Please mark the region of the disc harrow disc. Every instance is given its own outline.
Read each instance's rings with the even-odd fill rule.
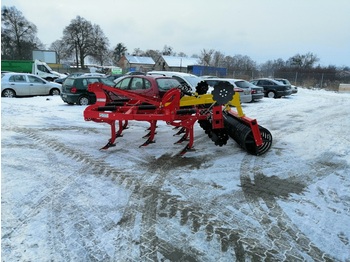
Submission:
[[[207,93],[209,88],[208,84],[206,83],[208,82],[202,81],[198,83],[196,87],[196,93],[197,91],[198,95],[202,95]]]
[[[213,100],[217,102],[217,104],[223,105],[229,103],[227,102],[231,101],[235,92],[234,91],[234,86],[231,84],[227,82],[220,81],[219,83],[214,86],[214,90],[211,92],[213,96]]]

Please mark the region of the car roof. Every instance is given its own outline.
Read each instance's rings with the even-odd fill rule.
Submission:
[[[96,75],[81,75],[77,76],[68,76],[67,78],[77,79],[92,78],[106,78],[106,76]]]
[[[131,78],[137,78],[154,79],[164,78],[169,79],[175,79],[170,76],[166,76],[162,75],[155,74],[157,75],[125,75],[118,78],[115,80],[119,80],[118,81],[122,79]]]
[[[30,73],[13,72],[3,72],[1,73],[3,76],[14,75],[21,75],[34,76],[42,79],[44,80],[46,80],[41,77]]]
[[[150,75],[154,74],[165,75],[165,76],[169,75],[188,76],[192,76],[199,77],[196,75],[192,74],[183,72],[171,71],[150,71],[146,73]]]
[[[260,80],[266,80],[271,81],[276,83],[277,82],[279,84],[284,84],[278,81],[273,78],[255,78],[257,79],[253,79],[249,81]]]

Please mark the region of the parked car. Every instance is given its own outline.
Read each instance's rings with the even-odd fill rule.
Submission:
[[[146,75],[146,73],[139,71],[131,71],[129,72],[128,72],[124,75]]]
[[[88,91],[88,85],[92,83],[99,82],[103,83],[104,85],[111,86],[116,86],[114,82],[105,77],[97,75],[98,76],[86,75],[85,74],[77,77],[67,77],[62,84],[62,88],[61,97],[64,102],[71,105],[76,104],[81,105],[85,105],[94,104],[96,101],[96,97],[94,93]]]
[[[203,79],[195,75],[187,73],[170,71],[150,71],[146,74],[149,75],[161,75],[175,78],[176,79],[181,83],[181,85],[185,86],[191,90],[192,92],[196,92],[196,88],[197,86]]]
[[[112,75],[107,75],[106,77],[112,81],[114,81],[114,82],[119,78],[125,75],[119,74],[114,74]]]
[[[250,102],[258,101],[259,100],[263,99],[264,95],[264,91],[263,87],[258,86],[254,85],[251,83],[247,81],[242,79],[238,79],[235,83],[238,87],[243,88],[249,88],[250,86],[252,96],[252,100]]]
[[[250,81],[252,84],[263,87],[264,89],[264,94],[266,97],[273,98],[280,98],[283,96],[287,96],[291,95],[292,91],[291,86],[289,85],[284,84],[276,80],[268,78],[260,78],[258,79],[254,79]]]
[[[243,85],[243,83],[241,83],[245,80],[236,79],[220,78],[209,78],[207,79],[203,79],[209,86],[209,92],[211,92],[211,91],[214,87],[216,85],[220,82],[229,82],[234,87],[234,91],[239,93],[240,95],[240,102],[243,103],[247,103],[252,101],[252,91],[250,86],[248,85]],[[240,85],[244,86],[245,87],[241,87],[237,85],[237,83]]]
[[[121,89],[152,97],[156,97],[161,98],[168,91],[173,88],[178,88],[181,84],[177,79],[160,75],[129,75],[117,79],[115,87]]]
[[[105,76],[104,74],[98,73],[90,73],[80,72],[77,72],[69,74],[65,77],[59,78],[54,80],[54,82],[62,84],[67,77],[76,77],[84,75],[85,76]]]
[[[57,83],[47,81],[40,77],[32,74],[26,73],[17,73],[10,72],[6,73],[1,73],[1,96],[4,97],[30,96],[43,95],[60,95],[61,91],[61,85]]]
[[[292,94],[294,94],[298,92],[298,90],[297,86],[291,84],[289,80],[288,79],[280,78],[273,78],[276,80],[283,83],[284,84],[291,85],[292,90]]]

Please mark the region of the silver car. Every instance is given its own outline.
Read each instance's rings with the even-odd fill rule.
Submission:
[[[26,73],[16,73],[8,72],[1,74],[1,96],[4,97],[28,96],[45,95],[60,95],[61,91],[61,84],[56,83],[47,81],[35,75]]]
[[[237,86],[237,82],[239,85],[241,81],[246,81],[244,80],[239,79],[219,78],[205,78],[203,79],[209,86],[209,88],[213,88],[216,84],[222,81],[224,82],[228,82],[234,86],[234,91],[239,93],[240,97],[240,102],[243,103],[248,103],[252,101],[253,100],[252,95],[252,90],[250,86],[248,85],[243,88],[238,85]]]
[[[263,87],[261,87],[254,85],[251,83],[245,80],[241,79],[237,79],[235,82],[236,85],[241,88],[249,88],[250,86],[252,97],[251,103],[252,102],[257,101],[263,99],[264,95],[264,91]]]

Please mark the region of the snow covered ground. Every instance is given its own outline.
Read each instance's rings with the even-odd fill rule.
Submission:
[[[98,151],[110,138],[108,125],[83,121],[83,107],[64,104],[59,96],[1,99],[1,155],[2,261],[252,261],[350,261],[350,95],[332,92],[299,88],[299,93],[283,99],[268,99],[243,105],[244,112],[273,134],[273,147],[263,156],[252,156],[241,150],[232,139],[224,147],[216,147],[198,125],[195,130],[195,152],[189,152],[182,157],[176,155],[185,145],[172,145],[179,138],[172,136],[176,131],[162,122],[158,124],[156,143],[140,149],[148,124],[141,122],[131,122],[123,137],[117,139],[117,146],[104,151]]]

